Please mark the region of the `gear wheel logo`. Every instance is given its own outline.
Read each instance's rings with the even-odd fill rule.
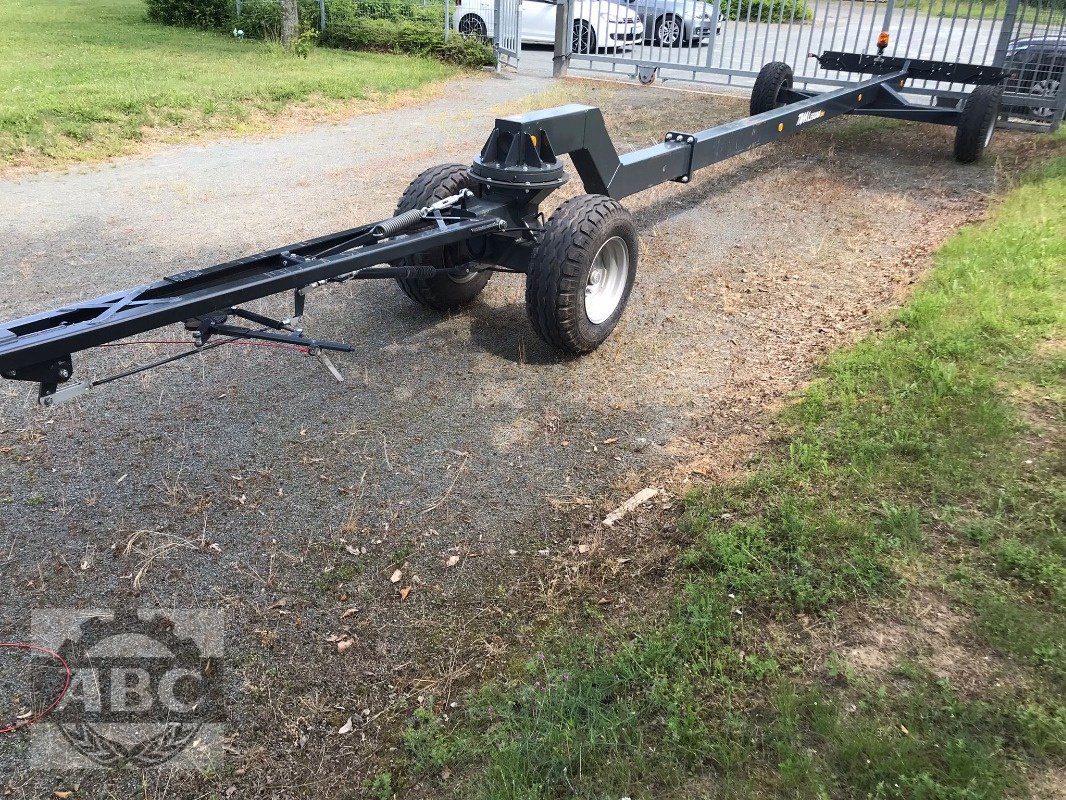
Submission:
[[[48,729],[39,737],[42,751],[35,760],[42,766],[62,760],[66,767],[77,753],[87,767],[150,767],[201,764],[218,756],[221,749],[223,713],[220,612],[196,610],[141,611],[125,608],[112,611],[34,613],[38,641],[45,637],[70,667],[72,678],[69,692],[48,719]]]

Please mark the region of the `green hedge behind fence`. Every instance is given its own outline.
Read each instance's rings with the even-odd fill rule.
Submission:
[[[326,26],[319,36],[319,42],[325,46],[432,57],[461,66],[476,67],[494,64],[492,47],[484,42],[456,35],[444,38],[444,2],[433,2],[424,6],[416,0],[326,0]],[[242,30],[247,37],[275,40],[280,39],[280,6],[277,0],[242,0],[240,17],[236,10],[236,0],[146,0],[149,20],[170,24],[229,32],[236,28]],[[320,16],[319,0],[298,0],[301,28],[318,28]]]

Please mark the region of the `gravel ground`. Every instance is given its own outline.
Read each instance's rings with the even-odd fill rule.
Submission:
[[[183,775],[25,773],[26,734],[0,738],[0,777],[14,797],[42,796],[78,784],[87,796],[357,796],[391,751],[408,713],[421,702],[451,703],[532,644],[536,630],[557,610],[588,604],[620,613],[643,604],[642,593],[668,576],[671,500],[691,482],[727,476],[759,445],[764,415],[807,379],[819,356],[874,328],[928,265],[928,252],[960,225],[979,216],[989,194],[1044,144],[1017,136],[1000,136],[993,159],[967,168],[950,161],[951,131],[853,120],[823,126],[787,144],[749,154],[704,172],[688,187],[671,184],[629,199],[642,235],[641,272],[623,324],[602,348],[581,360],[561,360],[535,338],[525,319],[520,278],[498,275],[468,312],[445,319],[414,307],[390,282],[371,282],[324,291],[309,302],[308,331],[359,343],[358,352],[333,358],[349,381],[339,385],[315,361],[260,348],[224,348],[110,387],[51,413],[36,410],[31,387],[6,382],[0,389],[0,576],[9,588],[0,611],[0,640],[26,640],[31,609],[64,606],[220,607],[226,611],[226,699],[231,738],[224,768]],[[553,84],[492,77],[462,82],[448,99],[283,136],[181,147],[75,174],[48,174],[0,183],[0,235],[10,264],[0,310],[4,318],[388,215],[409,179],[434,162],[468,161],[487,135],[494,113],[575,100],[601,105],[621,151],[660,140],[664,131],[695,129],[744,114],[746,101],[580,81]],[[651,506],[610,531],[598,524],[604,513],[647,484],[666,490]],[[99,375],[168,347],[103,350],[79,361],[83,374]],[[338,654],[336,639],[350,637],[353,646]],[[335,733],[351,716],[352,734]],[[579,191],[572,181],[556,200]]]

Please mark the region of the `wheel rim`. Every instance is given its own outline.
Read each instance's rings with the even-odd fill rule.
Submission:
[[[460,33],[466,36],[483,36],[483,25],[479,19],[471,16],[465,16],[460,21],[459,29]]]
[[[591,31],[584,22],[575,25],[572,46],[572,52],[584,53],[591,51]]]
[[[1050,78],[1039,81],[1032,86],[1030,90],[1030,95],[1040,97],[1054,98],[1057,94],[1060,88],[1060,81]],[[1035,107],[1030,110],[1033,116],[1043,119],[1049,118],[1055,113],[1052,107]]]
[[[465,284],[478,277],[479,273],[477,270],[470,269],[458,274],[449,272],[447,275],[451,281],[457,284]]]
[[[586,318],[593,324],[601,324],[612,316],[619,306],[625,291],[629,270],[629,247],[622,238],[616,236],[608,239],[597,252],[586,280],[584,302]]]
[[[672,19],[668,19],[663,21],[660,25],[658,31],[660,43],[666,45],[673,45],[681,37],[679,26],[676,20]]]

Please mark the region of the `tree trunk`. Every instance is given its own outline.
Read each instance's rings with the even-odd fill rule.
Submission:
[[[280,0],[281,12],[281,38],[282,44],[286,47],[291,47],[297,37],[298,31],[298,15],[297,0]]]

